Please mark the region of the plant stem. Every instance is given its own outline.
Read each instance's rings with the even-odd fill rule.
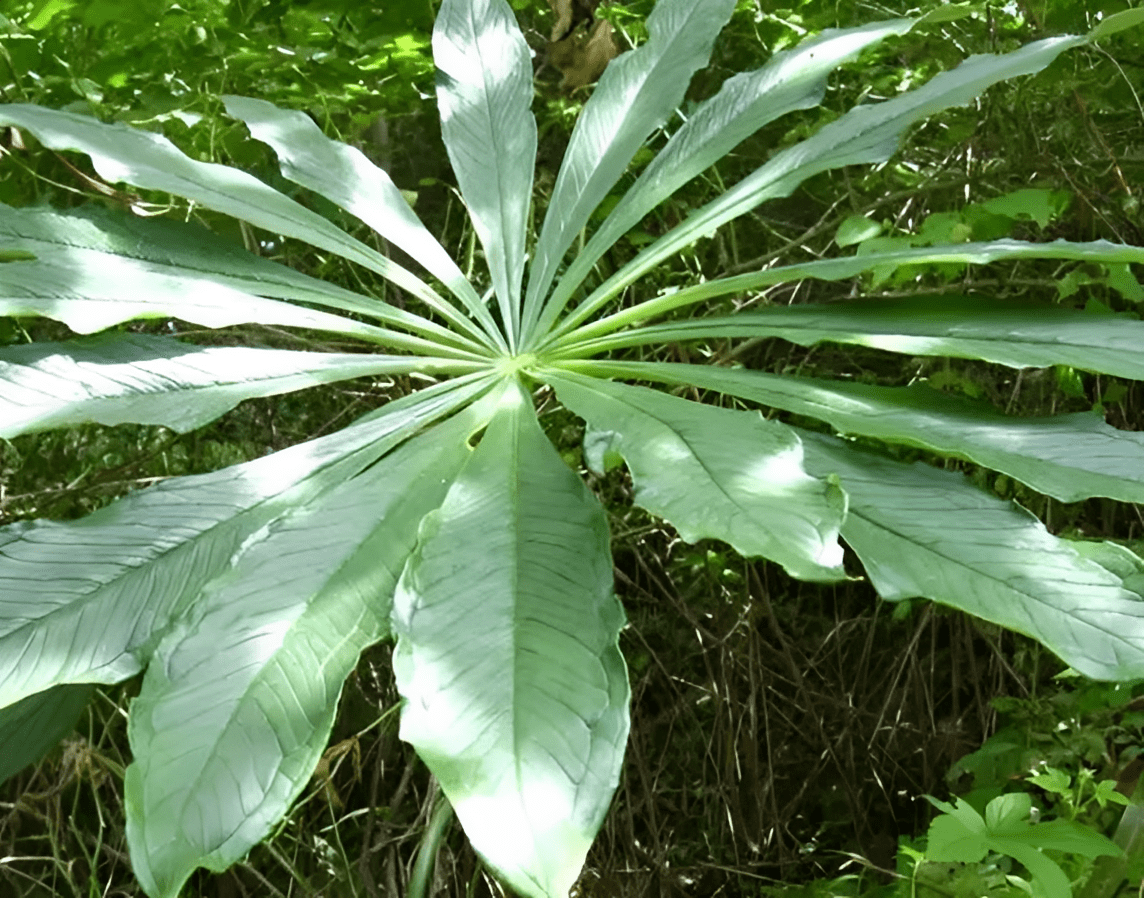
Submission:
[[[407,894],[409,898],[426,898],[426,891],[432,877],[435,862],[443,836],[452,820],[453,812],[452,806],[442,791],[434,809],[429,823],[425,831],[412,873]]]

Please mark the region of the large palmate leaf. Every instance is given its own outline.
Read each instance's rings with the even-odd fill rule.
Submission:
[[[628,679],[616,641],[625,616],[613,592],[606,517],[602,507],[554,450],[538,425],[529,396],[510,384],[497,413],[439,509],[426,518],[395,597],[394,624],[398,636],[393,665],[404,700],[401,730],[437,777],[476,849],[517,891],[538,898],[568,894],[617,784],[628,730]]]
[[[359,266],[349,288],[299,274],[189,223],[138,218],[124,212],[0,208],[0,315],[54,319],[52,340],[0,348],[0,439],[73,424],[151,424],[186,431],[223,415],[242,401],[355,378],[401,374],[420,389],[328,436],[211,474],[169,479],[72,523],[23,522],[0,529],[0,778],[42,755],[72,727],[92,686],[145,672],[128,724],[133,758],[124,783],[132,864],[149,896],[174,898],[195,867],[224,870],[269,833],[304,787],[329,737],[342,684],[366,646],[394,635],[403,735],[435,774],[477,851],[511,888],[534,898],[567,898],[619,780],[628,726],[629,686],[617,640],[625,618],[613,590],[606,512],[544,434],[530,389],[586,421],[585,459],[596,472],[626,462],[638,503],[692,541],[712,537],[810,580],[841,580],[844,538],[884,598],[929,597],[1036,637],[1085,674],[1113,678],[1144,676],[1144,560],[1118,544],[1058,539],[1026,511],[970,486],[963,476],[878,455],[877,443],[914,447],[990,467],[1065,502],[1097,495],[1144,502],[1144,440],[1088,414],[1023,419],[928,390],[661,362],[644,347],[689,339],[721,352],[727,341],[778,338],[809,347],[827,340],[916,355],[956,356],[1017,367],[1060,365],[1140,380],[1144,324],[1132,315],[1105,315],[983,297],[865,299],[698,317],[700,303],[798,280],[842,281],[912,266],[1001,264],[1046,259],[1127,267],[1144,261],[1144,249],[1109,243],[998,241],[865,252],[708,280],[595,316],[639,277],[715,228],[827,170],[888,159],[911,124],[1136,20],[1110,17],[1092,35],[1050,38],[1004,55],[979,56],[887,101],[859,106],[766,163],[651,244],[567,311],[606,252],[651,210],[769,121],[820,102],[831,71],[866,48],[918,25],[906,18],[812,36],[689,109],[688,80],[707,62],[734,0],[660,0],[647,22],[648,41],[610,63],[577,122],[534,243],[528,242],[537,140],[530,52],[507,0],[443,0],[433,36],[443,137],[488,270],[471,279],[413,214],[394,181],[356,149],[327,137],[308,115],[249,98],[225,97],[226,110],[275,153],[294,197],[231,167],[194,160],[157,134],[24,104],[0,106],[0,122],[52,149],[84,152],[102,177],[235,217],[278,238],[300,241]],[[714,392],[820,421],[866,445],[618,381],[637,380]],[[613,195],[642,145],[659,127],[675,131],[622,198]],[[331,202],[377,232],[376,244],[349,236],[321,213]],[[281,327],[317,348],[313,333],[338,337],[337,352],[275,349]],[[425,281],[373,247],[398,246],[428,273]],[[399,290],[391,304],[372,294],[381,277]],[[641,360],[593,357],[641,346]],[[220,330],[207,341],[180,323]]]
[[[390,602],[401,568],[413,547],[419,521],[440,502],[469,453],[467,438],[484,423],[485,408],[479,404],[407,443],[367,469],[251,534],[227,570],[208,585],[200,599],[159,644],[132,709],[130,734],[134,762],[127,770],[128,836],[135,871],[150,895],[174,897],[196,865],[222,871],[265,837],[309,779],[329,737],[340,687],[365,647],[388,635]]]

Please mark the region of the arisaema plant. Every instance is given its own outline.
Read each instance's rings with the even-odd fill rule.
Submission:
[[[725,367],[641,360],[628,349],[670,342],[772,337],[806,345],[829,341],[916,355],[972,358],[1017,368],[1060,365],[1127,378],[1144,378],[1144,324],[1135,318],[970,297],[758,307],[735,315],[704,304],[799,279],[846,280],[935,261],[994,266],[1028,258],[1119,265],[1144,262],[1144,248],[1101,242],[990,242],[899,248],[774,267],[631,301],[628,287],[704,235],[827,170],[888,160],[911,124],[1134,22],[1130,12],[1087,35],[1048,38],[1003,55],[976,56],[911,91],[854,109],[769,160],[604,278],[595,275],[603,253],[658,205],[770,121],[821,101],[829,73],[862,50],[915,27],[909,18],[823,33],[732,79],[691,113],[584,242],[580,235],[648,137],[670,120],[734,8],[734,0],[660,0],[647,23],[648,41],[612,62],[579,116],[538,232],[529,234],[536,143],[530,52],[506,0],[443,0],[433,37],[443,138],[487,265],[472,282],[418,220],[391,179],[354,148],[325,137],[307,115],[248,98],[225,97],[226,111],[277,154],[283,178],[355,216],[421,266],[416,274],[348,235],[306,204],[237,169],[190,159],[160,135],[32,105],[0,106],[0,122],[55,150],[85,153],[102,178],[168,194],[345,259],[404,292],[400,306],[302,274],[248,252],[196,225],[100,210],[0,209],[0,315],[49,317],[70,327],[75,339],[7,347],[0,355],[0,437],[81,424],[140,423],[187,431],[226,413],[240,401],[368,375],[419,374],[428,385],[324,437],[206,475],[168,479],[73,522],[30,521],[0,529],[0,734],[9,773],[69,727],[90,687],[144,674],[130,713],[131,762],[124,784],[132,865],[149,896],[171,898],[197,866],[222,871],[264,838],[304,787],[325,747],[342,684],[365,647],[390,638],[403,705],[400,732],[435,774],[477,851],[504,882],[527,896],[564,896],[576,878],[618,781],[629,724],[627,672],[616,643],[625,618],[613,589],[607,518],[601,505],[548,439],[535,412],[539,393],[586,421],[585,459],[596,471],[626,463],[638,503],[690,541],[711,537],[809,580],[844,579],[844,539],[883,598],[929,597],[1037,638],[1076,669],[1096,678],[1144,677],[1144,562],[1119,545],[1058,539],[1024,509],[977,489],[959,473],[897,461],[876,446],[897,443],[989,467],[1061,501],[1097,496],[1144,502],[1144,437],[1110,428],[1096,413],[1019,419],[921,387],[890,388]],[[336,335],[361,345],[345,354],[205,344],[123,327],[147,319],[176,319],[210,329],[250,323]],[[683,385],[734,397],[738,408],[711,406],[674,394]],[[814,431],[762,417],[755,405],[825,422]]]

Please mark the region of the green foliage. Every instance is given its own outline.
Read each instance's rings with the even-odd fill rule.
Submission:
[[[1038,898],[1071,898],[1072,892],[1069,877],[1045,850],[1060,852],[1092,859],[1102,855],[1115,855],[1123,853],[1109,839],[1087,827],[1066,819],[1045,820],[1035,819],[1032,799],[1027,793],[1009,793],[992,799],[981,815],[966,801],[958,799],[951,804],[930,799],[942,813],[930,825],[925,855],[928,860],[947,863],[978,864],[991,852],[1011,857],[1021,863],[1031,875],[1031,893]]]
[[[308,115],[256,98],[224,96],[225,111],[277,157],[280,174],[262,180],[235,167],[200,161],[157,133],[116,123],[103,90],[131,90],[140,70],[111,57],[103,74],[46,86],[44,100],[66,87],[83,98],[68,111],[24,103],[0,107],[0,123],[53,151],[85,154],[104,193],[138,214],[174,195],[187,213],[236,218],[251,250],[304,242],[354,275],[323,280],[246,250],[198,225],[108,211],[0,208],[0,315],[69,327],[7,347],[0,356],[0,435],[9,439],[59,426],[141,425],[183,432],[209,424],[245,400],[379,374],[431,382],[329,434],[232,466],[170,478],[69,523],[38,521],[0,529],[0,736],[43,748],[67,726],[76,684],[113,683],[144,673],[128,726],[134,760],[124,775],[128,841],[136,875],[150,896],[175,896],[196,867],[223,871],[270,833],[322,760],[343,682],[369,646],[392,637],[404,737],[431,768],[476,850],[507,884],[529,896],[567,895],[616,789],[629,727],[629,675],[616,645],[625,617],[612,588],[607,514],[542,428],[535,401],[558,402],[588,424],[582,460],[597,477],[626,464],[638,503],[690,541],[711,537],[805,579],[840,583],[861,565],[885,599],[931,598],[1035,637],[1086,675],[1113,679],[1144,676],[1143,560],[1119,545],[1070,541],[955,472],[896,460],[901,447],[979,463],[1064,502],[1095,497],[1144,502],[1144,441],[1089,414],[1021,418],[929,390],[650,359],[641,352],[679,341],[716,360],[729,339],[762,337],[1141,378],[1139,318],[966,294],[935,301],[923,294],[931,269],[946,280],[967,266],[1044,262],[1101,266],[1123,299],[1144,249],[1124,242],[1012,239],[1021,228],[1051,226],[1066,197],[1053,189],[1010,192],[922,222],[917,236],[866,239],[859,253],[657,289],[657,272],[733,221],[827,173],[889,160],[910,127],[1136,21],[1105,19],[1097,34],[1054,37],[963,62],[885,100],[812,120],[834,70],[925,23],[904,18],[812,35],[711,92],[653,155],[645,147],[686,100],[689,79],[709,65],[721,27],[744,6],[729,0],[662,0],[633,33],[640,46],[611,63],[577,118],[535,236],[531,229],[538,128],[530,49],[506,0],[445,0],[431,37],[441,132],[474,232],[465,271],[423,224],[393,180],[354,146],[330,138]],[[291,60],[262,74],[271,98],[288,105],[313,83],[325,100],[348,78],[386,66],[416,78],[428,67],[403,6],[369,24],[322,18],[320,6],[215,4],[197,23],[183,7],[163,6],[210,55],[241,71],[263,55],[232,58],[211,29],[247,29]],[[1039,849],[1095,852],[1073,825],[1030,824],[1021,796],[998,796],[982,816],[965,803],[944,806],[932,856],[1009,853],[1055,898],[1063,874]],[[676,222],[647,223],[654,210],[770,123],[787,114],[804,115],[762,164]],[[918,289],[910,299],[733,308],[729,300],[787,283],[848,281],[868,275]],[[297,350],[218,339],[250,324],[293,330],[314,341]],[[701,390],[788,413],[808,427],[619,380]],[[94,4],[78,25],[100,38],[123,26]],[[43,31],[66,4],[34,8],[24,28]],[[223,139],[233,160],[258,159],[228,129]],[[869,228],[853,219],[838,245],[861,243]],[[611,253],[638,226],[633,259]],[[183,325],[207,329],[194,343]]]

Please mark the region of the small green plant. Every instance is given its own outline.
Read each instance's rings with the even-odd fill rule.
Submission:
[[[1071,880],[1050,852],[1079,856],[1091,860],[1103,855],[1121,855],[1122,851],[1104,835],[1071,819],[1042,820],[1027,792],[1003,794],[991,800],[982,815],[963,799],[955,799],[952,804],[929,798],[942,813],[930,824],[925,853],[926,860],[940,863],[981,864],[990,852],[1014,859],[1028,871],[1029,881],[1010,875],[1008,881],[1021,887],[1037,898],[1072,898]]]
[[[222,871],[264,838],[305,786],[327,742],[341,685],[367,645],[395,637],[394,670],[404,700],[400,732],[431,768],[475,848],[506,883],[530,897],[567,895],[618,783],[628,726],[628,675],[616,643],[625,618],[613,590],[606,512],[545,435],[534,399],[560,403],[587,423],[583,458],[595,473],[626,463],[641,506],[671,523],[686,541],[710,537],[813,581],[846,579],[842,537],[885,598],[930,597],[1032,635],[1091,677],[1144,676],[1144,561],[1120,546],[1061,540],[1024,510],[975,488],[959,473],[895,461],[880,444],[908,446],[990,467],[1064,502],[1095,496],[1144,502],[1144,441],[1089,414],[1020,419],[919,386],[898,388],[623,357],[627,348],[774,336],[807,346],[826,341],[1021,367],[1061,365],[1140,380],[1143,325],[1137,318],[969,297],[846,302],[691,315],[705,303],[800,279],[839,281],[906,265],[1054,259],[1122,266],[1144,262],[1144,248],[1108,243],[989,241],[906,247],[776,267],[643,298],[630,291],[640,278],[720,226],[828,170],[887,160],[910,125],[1141,19],[1135,10],[1084,35],[1047,38],[1005,55],[979,56],[883,103],[859,106],[769,161],[601,280],[593,272],[606,251],[670,195],[771,120],[821,101],[829,73],[864,49],[917,26],[911,18],[823,33],[730,80],[691,114],[584,243],[581,234],[649,136],[672,116],[735,6],[734,0],[660,0],[647,22],[647,42],[611,63],[578,119],[535,240],[528,232],[537,146],[530,51],[505,0],[444,0],[432,37],[443,135],[489,274],[471,281],[421,224],[394,183],[357,150],[324,136],[308,117],[253,98],[226,97],[226,110],[275,152],[285,179],[356,216],[425,268],[416,275],[291,197],[234,168],[192,160],[158,135],[31,105],[0,106],[0,121],[53,149],[85,152],[103,179],[176,196],[360,266],[362,293],[312,278],[248,253],[200,227],[100,210],[0,209],[0,315],[53,318],[85,337],[8,347],[0,358],[0,438],[83,423],[160,425],[187,432],[246,400],[369,375],[415,375],[433,382],[328,436],[210,474],[169,479],[73,523],[21,522],[0,532],[0,740],[42,751],[73,723],[88,686],[145,674],[129,715],[133,760],[124,777],[128,837],[135,874],[153,898],[173,897],[196,866]],[[360,352],[308,352],[194,342],[122,327],[144,319],[176,319],[212,329],[253,322],[359,340]],[[824,422],[817,431],[623,382],[695,387]],[[370,293],[370,276],[405,291],[400,306]]]
[[[1111,805],[1127,806],[1131,803],[1128,797],[1116,791],[1116,781],[1111,779],[1097,780],[1091,769],[1082,766],[1075,777],[1060,769],[1046,765],[1027,780],[1052,796],[1061,819],[1074,822],[1092,806],[1102,811]]]

